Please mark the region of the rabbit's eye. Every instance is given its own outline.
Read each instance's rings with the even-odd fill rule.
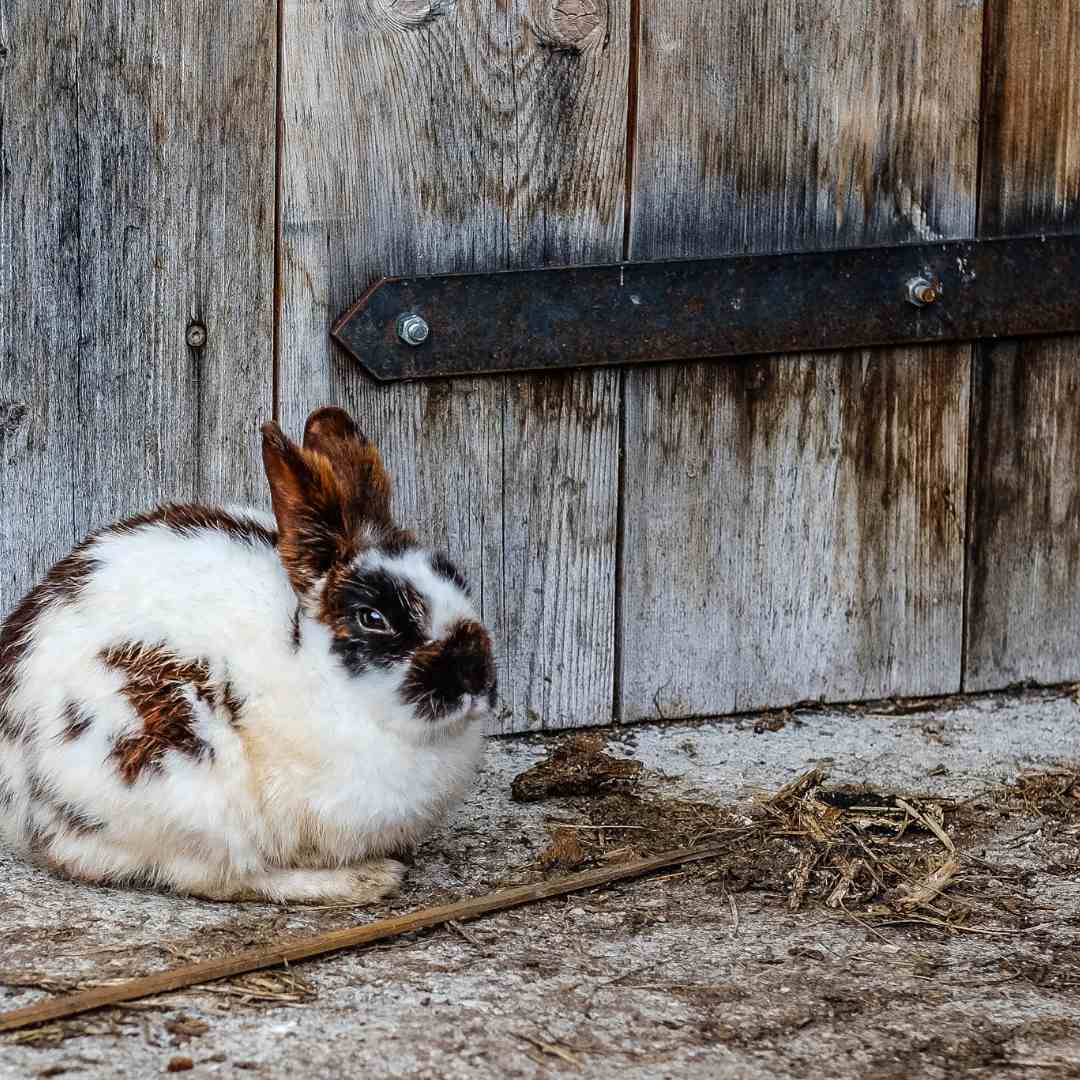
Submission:
[[[361,629],[371,632],[382,633],[389,633],[392,629],[388,621],[381,612],[373,608],[361,608],[356,616],[356,620]]]

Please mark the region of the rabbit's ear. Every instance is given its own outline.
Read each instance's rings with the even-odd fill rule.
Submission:
[[[391,530],[393,526],[390,510],[391,482],[377,449],[359,430],[349,415],[339,407],[324,407],[312,413],[306,423],[303,444],[305,451],[319,453],[327,459],[340,485],[345,501],[347,523],[356,531],[368,524],[379,531]]]
[[[318,580],[337,560],[350,557],[353,534],[347,519],[346,504],[341,485],[328,459],[321,454],[302,450],[287,438],[276,423],[270,422],[262,426],[264,465],[271,491],[272,503],[279,530],[278,551],[283,564],[298,595],[304,598]]]

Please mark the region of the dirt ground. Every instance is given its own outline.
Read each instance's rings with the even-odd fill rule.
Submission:
[[[721,840],[726,853],[695,865],[276,971],[239,978],[0,1038],[0,1077],[145,1076],[180,1070],[192,1076],[325,1077],[702,1077],[1080,1077],[1080,693],[1061,689],[936,702],[897,703],[613,729],[585,749],[643,765],[602,764],[599,784],[548,797],[533,775],[511,792],[512,779],[568,744],[569,736],[493,739],[475,793],[447,828],[419,851],[401,897],[375,910],[229,905],[69,884],[0,854],[0,1010],[66,990],[148,972],[289,936],[316,932],[626,857],[670,841]]]

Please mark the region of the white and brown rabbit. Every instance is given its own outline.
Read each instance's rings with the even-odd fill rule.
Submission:
[[[263,426],[263,455],[274,513],[171,504],[111,526],[86,539],[21,602],[0,630],[0,837],[72,878],[93,882],[141,883],[216,899],[369,902],[394,891],[404,868],[390,857],[408,850],[465,793],[481,754],[481,723],[495,703],[495,669],[489,635],[481,625],[461,576],[446,558],[426,551],[390,518],[390,484],[378,454],[343,410],[325,407],[308,418],[301,449],[272,424]]]

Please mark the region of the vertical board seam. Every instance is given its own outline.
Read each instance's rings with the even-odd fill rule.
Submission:
[[[622,667],[623,663],[623,621],[624,615],[623,592],[625,533],[625,487],[626,483],[625,452],[627,424],[626,417],[626,369],[618,371],[618,392],[617,459],[615,565],[613,656],[612,718],[614,722],[621,722],[623,707]]]
[[[960,663],[958,693],[964,693],[967,683],[968,647],[969,622],[968,618],[970,589],[972,576],[971,557],[973,549],[972,540],[974,533],[976,442],[976,406],[979,393],[980,348],[976,343],[970,346],[969,369],[969,394],[967,424],[967,443],[965,487],[964,528],[962,555],[962,599],[961,622]]]
[[[282,242],[283,220],[284,116],[283,102],[284,34],[284,0],[278,0],[276,13],[275,82],[274,182],[273,287],[271,343],[272,418],[280,423],[280,363],[284,281],[283,272],[283,247]]]
[[[640,0],[630,0],[626,124],[622,256],[624,262],[629,260],[631,239],[633,175],[636,141],[639,65],[640,31]]]
[[[986,2],[983,7],[981,43],[978,114],[979,130],[976,148],[975,195],[975,227],[974,234],[978,238],[984,234],[983,222],[985,167],[988,156],[986,142],[992,132],[991,126],[987,122],[991,99],[990,82],[992,65],[991,61],[992,3]]]
[[[80,453],[80,434],[84,428],[81,422],[81,389],[83,329],[85,322],[82,229],[82,182],[81,93],[79,83],[83,26],[80,7],[78,13],[78,31],[76,37],[74,81],[75,99],[75,164],[77,176],[76,187],[76,237],[77,251],[76,260],[78,279],[78,324],[76,328],[75,357],[75,388],[73,437],[71,441],[71,527],[73,545],[81,539],[78,532],[77,516],[77,482]]]
[[[615,572],[613,615],[612,718],[614,722],[621,722],[623,705],[622,667],[623,663],[623,592],[626,500],[625,495],[626,478],[625,457],[627,424],[626,419],[626,369],[618,371],[617,402],[618,417],[616,455],[616,505]],[[641,0],[630,0],[628,56],[622,254],[623,263],[629,261],[631,244],[632,206],[636,137],[638,96]]]
[[[500,593],[498,610],[505,624],[507,620],[506,612],[508,611],[506,590],[507,572],[507,524],[506,519],[507,489],[506,447],[507,401],[509,392],[508,379],[504,377],[500,380],[501,384],[500,423],[500,499],[499,514],[501,531],[500,536],[500,549],[501,571],[499,585]],[[508,636],[499,644],[506,656],[510,653]],[[514,731],[513,713],[516,702],[511,701],[510,732]],[[511,685],[508,678],[507,683]]]
[[[967,688],[969,653],[969,615],[975,528],[976,462],[976,419],[980,393],[980,371],[985,358],[982,347],[977,343],[971,343],[969,360],[969,395],[967,425],[967,459],[965,485],[964,529],[962,549],[962,595],[960,661],[958,692],[963,693]],[[981,39],[978,120],[979,132],[976,149],[975,196],[975,236],[980,237],[984,231],[982,226],[984,174],[987,157],[986,141],[991,132],[987,119],[991,96],[989,84],[991,73],[991,5],[984,3]]]

